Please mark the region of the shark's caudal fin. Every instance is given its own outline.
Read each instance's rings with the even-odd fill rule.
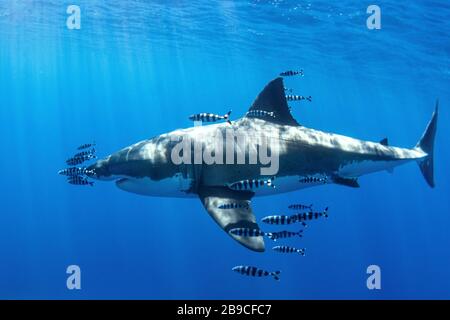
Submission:
[[[428,154],[425,158],[419,160],[418,164],[423,175],[425,179],[429,186],[433,188],[435,186],[434,177],[434,143],[437,126],[438,112],[438,108],[439,102],[437,100],[435,110],[429,123],[423,135],[415,147]]]

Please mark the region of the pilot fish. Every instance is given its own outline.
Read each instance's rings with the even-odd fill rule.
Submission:
[[[91,170],[87,170],[86,167],[71,167],[69,168],[63,169],[59,171],[58,170],[58,174],[68,176],[79,176],[84,175],[91,174],[94,172]]]
[[[297,204],[292,204],[287,207],[290,209],[295,210],[299,210],[312,209],[312,203],[311,205]]]
[[[246,113],[247,118],[248,117],[260,117],[258,118],[270,117],[275,118],[274,112],[270,112],[262,110],[252,110]]]
[[[273,184],[274,177],[266,180],[260,179],[251,179],[243,180],[229,184],[228,185],[229,188],[233,190],[252,190],[263,186],[267,186],[275,188]]]
[[[92,153],[81,156],[73,157],[69,159],[65,160],[67,164],[72,166],[77,165],[89,160],[97,158],[96,157],[96,155]]]
[[[293,237],[295,236],[302,237],[303,230],[299,230],[298,232],[293,232],[284,230],[284,231],[275,232],[271,232],[269,238],[275,241],[279,239],[281,239]]]
[[[287,95],[285,96],[287,101],[297,101],[306,100],[311,102],[312,101],[312,97],[310,96],[306,97],[299,95]]]
[[[229,233],[234,235],[246,237],[253,237],[266,236],[271,237],[271,235],[273,234],[264,232],[258,229],[242,228],[234,228],[229,230]]]
[[[297,75],[304,76],[304,74],[303,70],[296,71],[288,70],[289,71],[282,72],[278,75],[283,76],[293,76]]]
[[[253,266],[246,266],[240,265],[242,266],[236,266],[232,268],[232,270],[243,275],[252,276],[254,277],[273,276],[276,281],[280,280],[279,276],[281,272],[279,271],[270,272]]]
[[[74,155],[73,158],[77,158],[90,155],[94,155],[96,152],[96,151],[93,147],[91,150],[85,151],[80,152]]]
[[[78,147],[77,150],[81,150],[86,149],[92,147],[93,147],[97,144],[93,143],[86,143],[88,144],[83,144]]]
[[[322,217],[328,218],[328,207],[326,207],[323,212],[312,212],[299,213],[293,216],[291,216],[291,218],[297,220],[295,221],[301,222],[309,220],[318,219],[318,218],[324,216]]]
[[[225,120],[230,124],[231,124],[231,120],[230,122],[229,117],[232,111],[230,110],[229,112],[222,116],[220,115],[209,113],[203,113],[195,114],[190,116],[189,119],[193,121],[210,122],[215,122],[221,120]]]
[[[219,209],[242,209],[249,210],[249,204],[247,203],[226,203],[218,206]]]
[[[298,253],[303,256],[305,256],[305,249],[303,248],[300,249],[288,246],[276,246],[272,248],[274,251],[282,253]]]
[[[326,184],[328,180],[327,179],[326,177],[320,177],[308,176],[299,179],[299,182],[305,184]]]
[[[68,179],[68,183],[76,185],[88,185],[93,186],[95,182],[89,181],[87,179],[80,176],[69,176]]]
[[[294,214],[294,216],[280,215],[270,215],[272,216],[267,216],[261,219],[261,221],[268,224],[285,225],[292,224],[296,222],[297,222],[297,218]]]

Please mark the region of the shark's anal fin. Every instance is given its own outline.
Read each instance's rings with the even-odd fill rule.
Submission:
[[[288,107],[285,95],[283,79],[280,76],[267,84],[265,88],[261,91],[253,103],[249,110],[249,111],[253,111],[260,110],[268,112],[273,112],[274,117],[266,117],[265,120],[283,125],[299,126],[299,124],[293,117]]]
[[[242,245],[254,251],[261,252],[265,250],[264,240],[262,236],[256,237],[243,237],[229,234],[229,230],[236,228],[246,228],[260,230],[250,205],[250,200],[254,194],[251,192],[234,191],[226,187],[201,187],[199,190],[199,197],[209,214],[223,230]],[[245,205],[238,208],[224,209],[220,209],[219,206],[225,204],[231,204],[243,204]]]
[[[345,178],[337,175],[333,177],[333,182],[336,184],[354,188],[359,188],[360,186],[357,180],[357,178]]]

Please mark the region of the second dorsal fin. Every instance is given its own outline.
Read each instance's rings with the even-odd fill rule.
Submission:
[[[388,138],[383,138],[385,139],[382,139],[379,143],[385,146],[388,146],[389,145],[388,140]]]
[[[259,110],[269,112],[273,112],[273,117],[265,117],[265,120],[273,122],[284,125],[298,126],[299,124],[293,117],[290,112],[287,103],[285,95],[283,79],[280,76],[267,84],[263,90],[259,94],[253,103],[249,110],[250,111],[255,111]]]

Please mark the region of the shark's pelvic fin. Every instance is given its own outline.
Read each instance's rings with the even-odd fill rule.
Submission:
[[[253,192],[231,190],[226,187],[201,187],[199,190],[199,196],[204,206],[210,215],[222,229],[238,242],[248,248],[254,251],[261,252],[265,250],[264,240],[262,236],[256,237],[247,237],[237,236],[229,233],[230,230],[234,228],[246,228],[260,230],[250,205],[248,208],[219,209],[219,206],[224,203],[236,203],[243,202],[248,203],[254,194]]]
[[[426,157],[419,160],[418,164],[423,175],[426,181],[430,187],[434,188],[435,184],[434,179],[434,143],[437,126],[439,101],[437,99],[436,103],[435,110],[429,123],[423,135],[417,144],[416,148],[428,154]]]
[[[357,178],[346,178],[339,176],[334,176],[333,178],[333,182],[336,184],[350,187],[355,188],[359,188],[360,186],[357,180]]]
[[[298,126],[299,124],[293,117],[290,112],[287,103],[285,95],[283,79],[280,77],[269,82],[266,86],[260,93],[255,100],[249,110],[249,111],[260,110],[268,112],[273,112],[274,117],[265,118],[265,120],[272,122],[278,123],[283,125],[287,125]]]

